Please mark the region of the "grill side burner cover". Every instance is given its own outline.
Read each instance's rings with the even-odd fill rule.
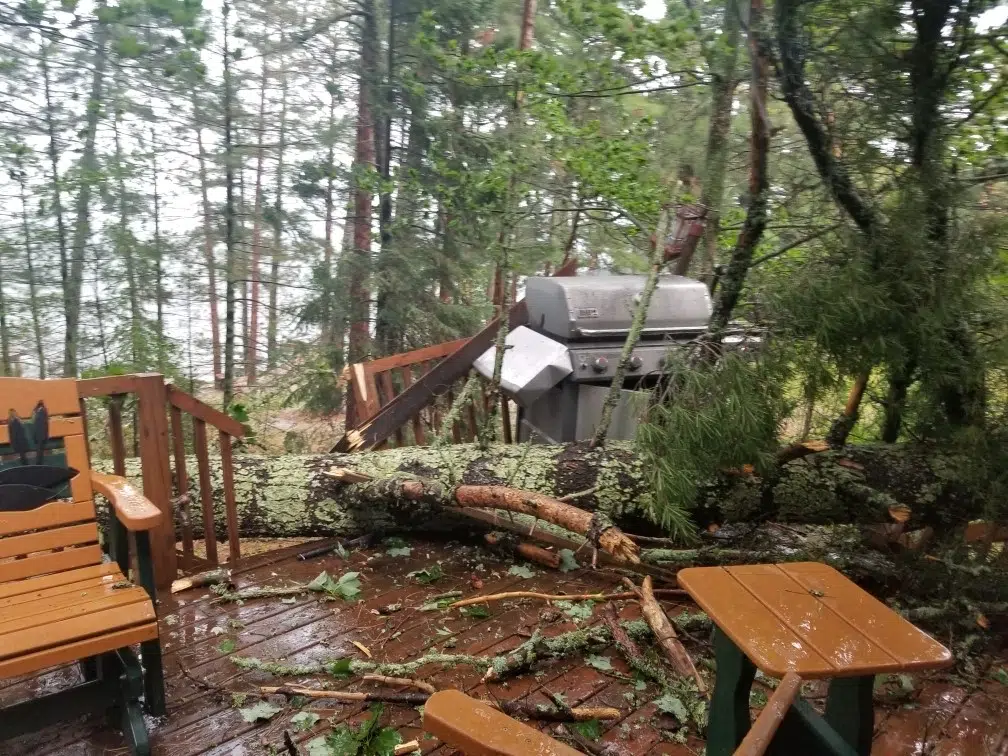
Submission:
[[[529,406],[573,371],[568,347],[520,325],[508,334],[505,342],[507,347],[502,365],[501,388],[504,393],[523,406]],[[472,365],[483,377],[492,380],[495,362],[496,346],[485,351]]]
[[[599,338],[625,338],[646,280],[646,275],[599,274],[576,277],[529,277],[526,282],[526,300],[531,328],[566,341]],[[699,281],[681,276],[662,275],[652,298],[643,335],[648,336],[701,332],[706,328],[712,311],[710,296],[706,285]]]

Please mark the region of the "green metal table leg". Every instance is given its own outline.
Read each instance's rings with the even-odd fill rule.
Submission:
[[[835,679],[830,683],[825,712],[825,721],[861,756],[870,756],[874,726],[873,698],[874,676],[869,676]]]
[[[731,756],[751,727],[749,699],[756,668],[751,662],[720,629],[715,628],[714,645],[717,670],[715,686],[711,701],[706,750],[707,756]]]

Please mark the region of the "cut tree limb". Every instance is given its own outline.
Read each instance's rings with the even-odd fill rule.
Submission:
[[[624,583],[636,593],[641,603],[642,614],[654,633],[658,642],[675,669],[680,675],[694,679],[701,695],[707,695],[707,687],[682,643],[678,638],[674,628],[655,596],[650,576],[646,576],[639,590],[629,579],[624,579]]]
[[[548,601],[584,601],[589,600],[599,602],[633,599],[639,596],[636,592],[625,592],[606,594],[602,593],[586,594],[546,594],[528,591],[515,591],[472,597],[453,603],[450,608],[458,608],[475,604],[527,598]],[[684,596],[688,595],[685,590],[675,589],[658,589],[655,593],[665,595]]]

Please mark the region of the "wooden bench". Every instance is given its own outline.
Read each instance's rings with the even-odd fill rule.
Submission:
[[[121,715],[122,729],[133,754],[150,753],[143,712],[159,715],[165,712],[161,654],[154,600],[154,581],[148,532],[161,521],[161,512],[125,479],[91,472],[76,381],[0,378],[0,679],[28,675],[50,667],[79,662],[84,682],[74,687],[0,709],[0,741],[85,714],[111,710]],[[111,502],[110,531],[105,534],[114,562],[103,560],[93,496],[100,493]],[[129,581],[129,530],[136,546],[139,587]],[[60,479],[60,468],[73,468]],[[140,659],[131,647],[140,645]]]
[[[951,665],[951,652],[826,564],[814,563],[793,564],[690,568],[678,572],[679,583],[709,615],[716,626],[714,644],[718,675],[711,704],[706,754],[710,756],[726,756],[735,752],[750,731],[749,700],[756,669],[772,677],[787,678],[792,702],[782,709],[781,720],[768,753],[807,753],[869,756],[874,725],[872,696],[875,674],[922,671]],[[796,697],[795,680],[831,678],[824,717],[819,716],[806,702]]]

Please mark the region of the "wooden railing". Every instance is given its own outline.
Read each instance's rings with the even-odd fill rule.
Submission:
[[[425,376],[442,360],[453,354],[470,339],[460,339],[349,366],[349,379],[353,408],[349,415],[355,426],[364,425],[400,394]],[[394,446],[425,445],[442,433],[443,421],[467,379],[464,375],[452,381],[446,391],[438,391],[429,403],[397,427],[375,448],[382,448],[391,445],[394,438]],[[481,381],[481,391],[477,400],[479,407],[471,401],[463,409],[451,428],[452,439],[456,444],[475,440],[479,426],[479,414],[485,415],[489,406],[487,384]],[[511,432],[509,417],[503,420],[505,441],[510,442]]]
[[[107,411],[106,426],[113,467],[117,474],[125,475],[127,454],[123,415],[124,403],[132,396],[134,400],[134,449],[140,461],[144,494],[168,516],[151,539],[156,581],[159,587],[169,586],[178,574],[180,565],[186,571],[209,568],[219,564],[216,537],[216,524],[207,425],[216,431],[220,457],[225,516],[230,561],[236,561],[241,554],[234,486],[232,439],[243,437],[245,432],[241,423],[166,382],[161,374],[133,374],[78,380],[78,391],[82,399],[106,398]],[[188,446],[197,460],[198,486],[206,554],[205,559],[195,556],[191,513],[190,476],[186,461]],[[90,417],[85,416],[89,435],[95,433],[99,419],[95,417],[93,403]],[[181,532],[182,550],[177,552],[176,523]],[[186,417],[191,421],[191,435],[187,444]]]

